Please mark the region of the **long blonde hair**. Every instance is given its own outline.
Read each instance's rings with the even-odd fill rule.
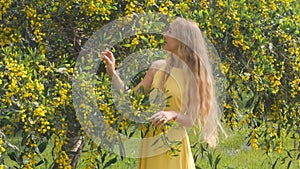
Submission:
[[[194,21],[181,18],[176,18],[174,22],[170,26],[172,29],[172,33],[179,42],[177,53],[181,60],[183,60],[187,67],[194,77],[189,84],[188,93],[188,113],[192,113],[193,120],[199,124],[200,130],[204,140],[212,147],[216,146],[218,142],[218,132],[217,128],[219,127],[223,130],[220,124],[220,118],[221,112],[216,99],[213,82],[213,77],[211,65],[209,59],[207,47],[205,41],[201,32],[197,25]],[[172,53],[167,59],[167,63],[165,68],[163,77],[161,83],[162,89],[169,75],[167,72],[170,72],[171,68],[178,62],[175,56]]]

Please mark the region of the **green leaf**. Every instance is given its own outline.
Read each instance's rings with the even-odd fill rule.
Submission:
[[[37,164],[35,164],[36,167],[44,163],[44,160],[40,160]]]
[[[155,146],[153,145],[157,144],[157,142],[161,139],[159,138],[155,140],[151,146]]]
[[[278,157],[272,166],[272,169],[275,169],[277,163],[279,159]]]
[[[147,39],[145,36],[140,36],[141,39],[148,43],[149,43],[148,37]]]
[[[122,138],[122,135],[118,134],[119,141],[119,145],[120,155],[122,159],[126,154],[125,150],[122,140],[121,136]]]
[[[217,167],[221,159],[221,154],[218,154],[218,155],[215,160],[215,168],[217,169]]]
[[[23,137],[22,142],[21,140],[21,145],[24,146],[30,135],[26,135],[28,136]]]
[[[14,161],[18,163],[17,156],[15,152],[10,152],[12,153],[8,153],[9,158]]]
[[[251,104],[252,106],[255,98],[255,96],[254,96],[252,97],[246,102],[246,106],[244,107],[249,108],[251,107]]]
[[[106,159],[107,153],[104,153],[101,158],[101,162],[104,163],[105,159]]]
[[[131,44],[125,44],[121,46],[127,47],[131,47]]]
[[[45,148],[46,149],[48,142],[45,142],[41,143],[38,147],[38,148],[40,152],[40,153],[44,152]]]
[[[135,127],[131,132],[128,137],[131,138],[133,135],[142,124],[140,122],[139,124],[135,126]]]
[[[289,151],[287,151],[288,156],[292,159],[293,159],[293,158]]]
[[[117,162],[117,157],[114,157],[114,158],[110,160],[106,163],[105,164],[103,168],[106,168],[113,164]]]
[[[292,161],[293,160],[290,160],[287,166],[287,169],[289,169],[291,167]]]

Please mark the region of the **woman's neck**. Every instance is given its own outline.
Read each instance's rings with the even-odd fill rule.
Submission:
[[[185,63],[186,65],[185,61],[180,58],[180,57],[173,54],[171,55],[172,59],[170,59],[170,65],[171,67],[180,68],[184,68]]]

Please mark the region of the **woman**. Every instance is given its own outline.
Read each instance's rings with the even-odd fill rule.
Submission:
[[[158,112],[151,117],[153,126],[159,128],[171,121],[175,121],[180,125],[178,129],[170,130],[168,134],[172,139],[181,141],[177,157],[171,157],[166,149],[161,146],[151,147],[155,139],[145,140],[142,144],[141,157],[139,161],[139,169],[146,169],[150,168],[161,169],[169,168],[176,169],[194,169],[195,165],[191,151],[188,137],[184,129],[198,124],[201,129],[201,133],[204,139],[210,146],[215,147],[218,141],[217,128],[220,124],[219,111],[213,89],[213,77],[205,42],[200,30],[195,22],[181,18],[178,18],[171,24],[169,29],[164,35],[164,48],[169,54],[168,58],[164,60],[155,61],[147,72],[144,78],[134,89],[139,90],[142,86],[147,93],[152,88],[158,89],[165,92],[167,96],[172,96],[168,101],[169,106],[162,111]],[[123,89],[123,82],[117,74],[115,70],[115,60],[113,54],[109,51],[105,51],[103,58],[106,62],[106,69],[108,74],[112,77],[112,81],[118,89]],[[160,147],[163,151],[157,151]]]

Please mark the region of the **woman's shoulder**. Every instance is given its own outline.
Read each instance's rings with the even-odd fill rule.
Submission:
[[[158,70],[162,68],[166,63],[166,60],[162,59],[161,60],[157,60],[152,63],[150,67],[151,69]]]

